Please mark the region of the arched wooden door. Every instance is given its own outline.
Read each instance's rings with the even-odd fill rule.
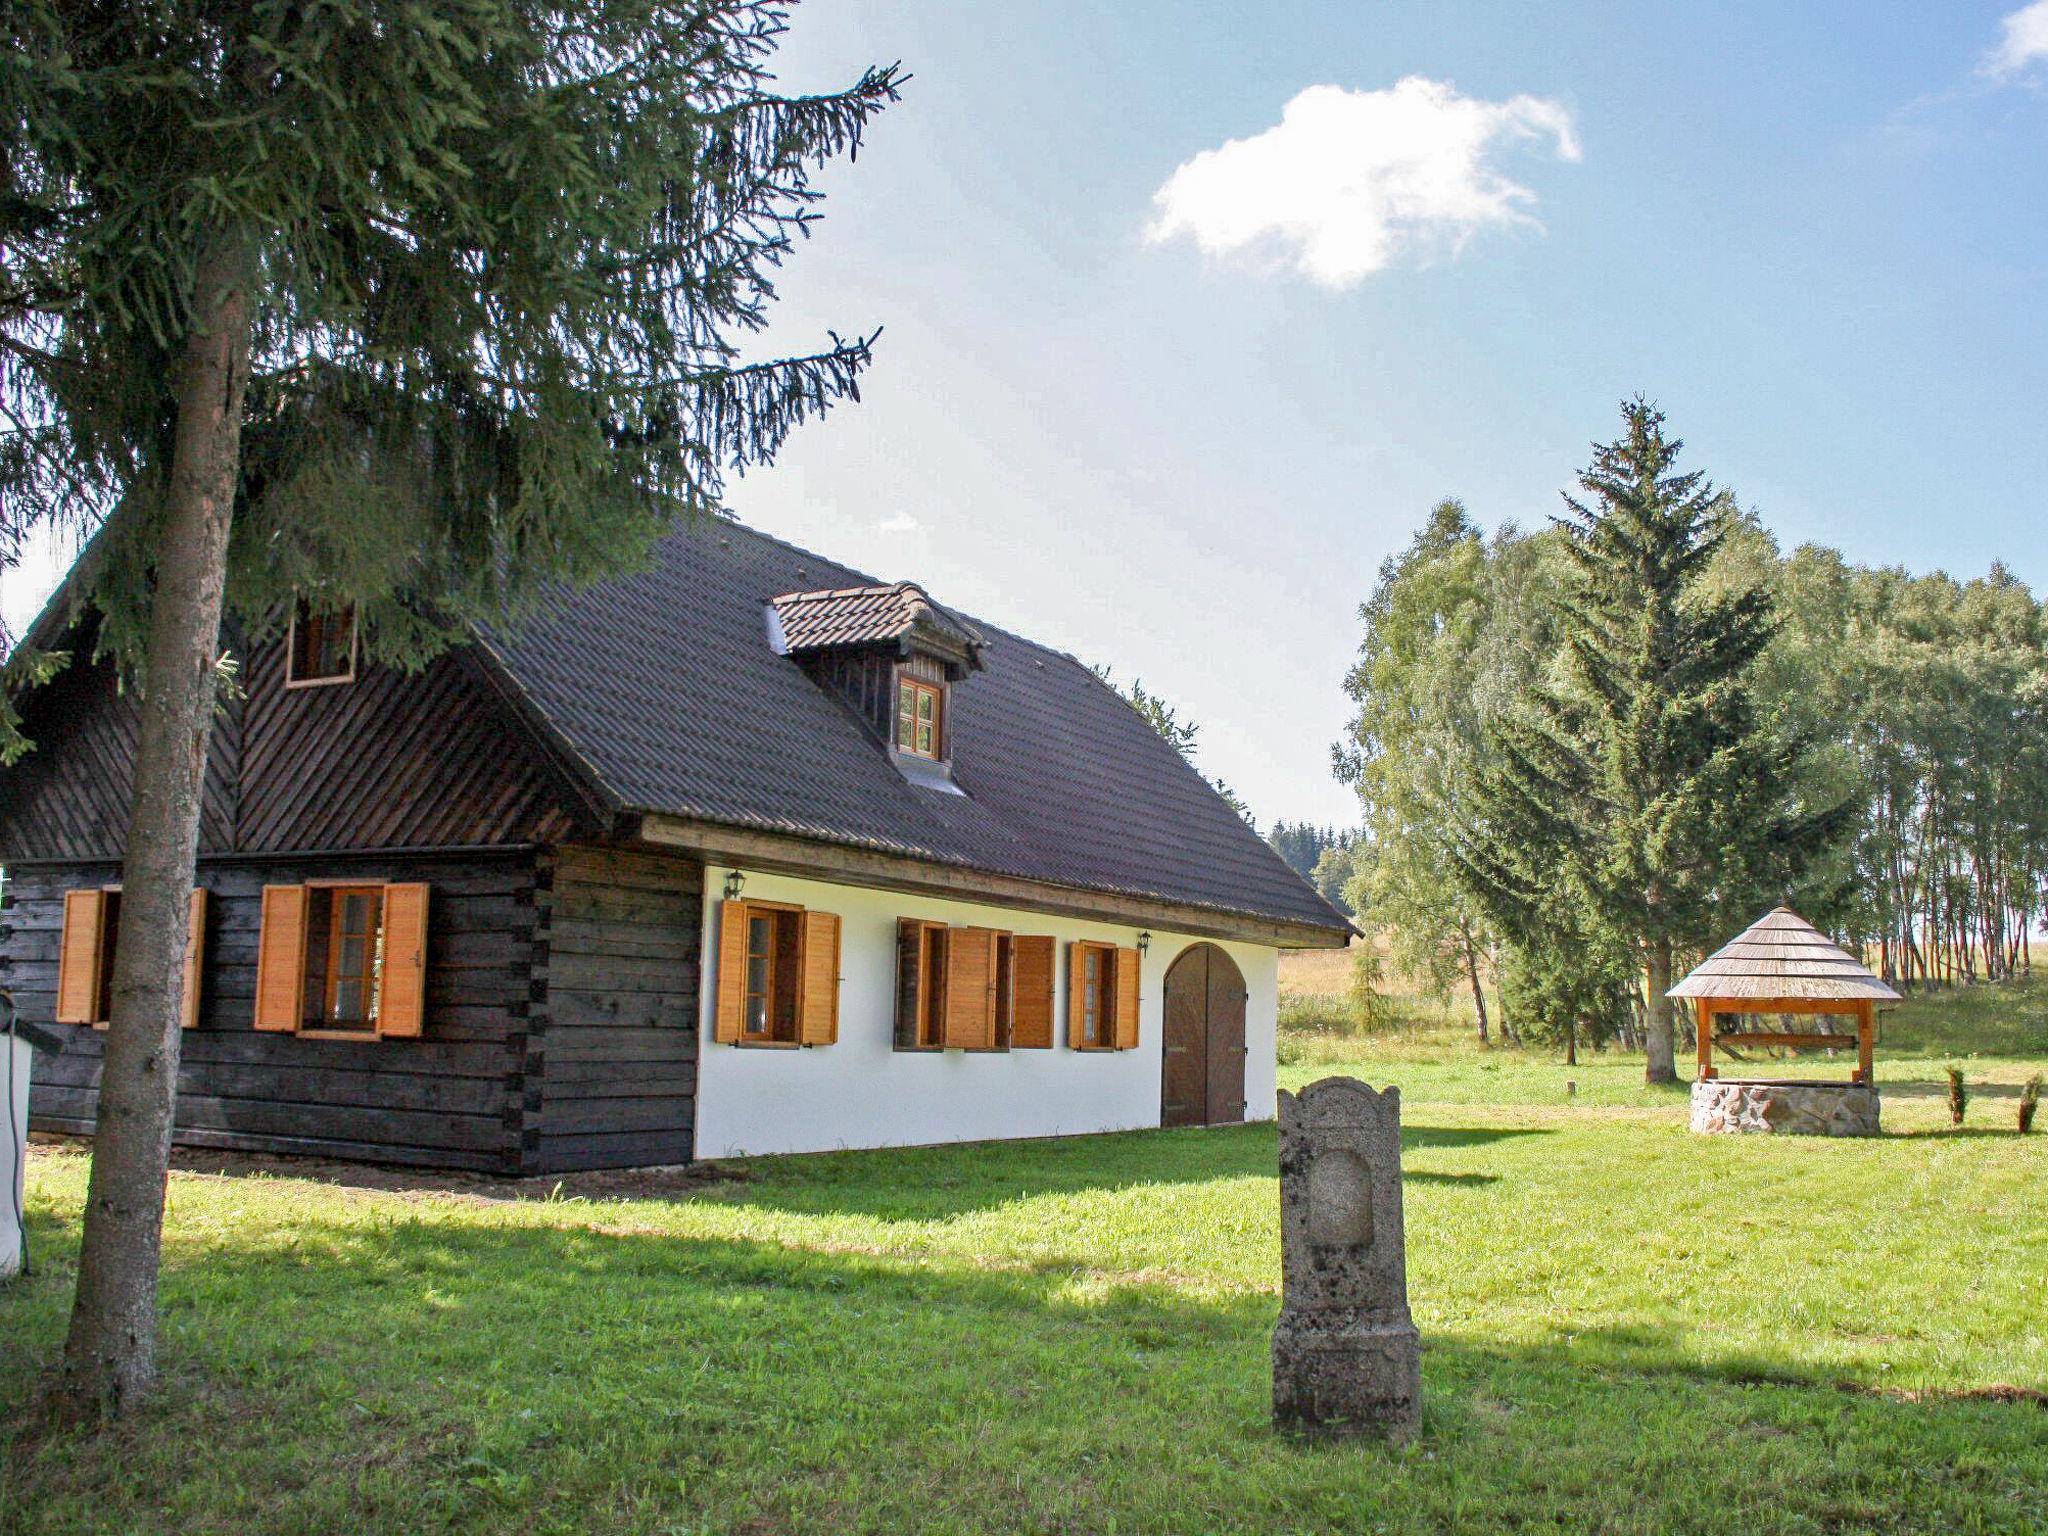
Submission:
[[[1213,944],[1198,943],[1181,954],[1168,971],[1165,984],[1162,1078],[1162,1125],[1168,1127],[1238,1122],[1245,1118],[1245,1026],[1247,990],[1240,970],[1225,951]]]

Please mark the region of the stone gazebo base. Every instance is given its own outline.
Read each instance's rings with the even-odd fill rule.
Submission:
[[[1875,1136],[1880,1134],[1880,1095],[1873,1084],[1809,1080],[1752,1080],[1719,1078],[1693,1083],[1691,1098],[1691,1130],[1700,1134],[1770,1133],[1833,1136]]]

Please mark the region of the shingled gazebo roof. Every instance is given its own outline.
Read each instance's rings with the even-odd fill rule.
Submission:
[[[1674,998],[1727,1000],[1898,1001],[1901,996],[1857,960],[1789,908],[1780,905],[1704,961],[1666,994]]]

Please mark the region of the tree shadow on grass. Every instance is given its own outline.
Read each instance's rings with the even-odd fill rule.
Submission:
[[[1703,1359],[1676,1328],[1591,1327],[1554,1343],[1505,1342],[1473,1330],[1425,1338],[1423,1455],[1292,1441],[1269,1428],[1269,1338],[1278,1298],[1258,1292],[1192,1294],[1159,1282],[1081,1286],[1069,1266],[909,1260],[579,1226],[518,1226],[365,1212],[359,1221],[311,1221],[198,1243],[172,1232],[164,1290],[169,1390],[149,1418],[115,1435],[0,1433],[22,1529],[420,1529],[659,1528],[692,1516],[731,1530],[1350,1529],[1373,1517],[1400,1529],[1499,1528],[1695,1529],[1702,1509],[1745,1527],[1928,1529],[2025,1526],[2024,1492],[2048,1479],[2040,1409],[2020,1404],[1911,1403],[1851,1390],[1768,1356]],[[48,1307],[17,1338],[47,1358],[62,1336]]]
[[[906,1221],[947,1219],[1023,1199],[1277,1177],[1277,1129],[1271,1121],[1234,1126],[835,1152],[708,1162],[680,1169],[622,1170],[515,1178],[189,1149],[174,1152],[173,1167],[206,1176],[304,1178],[341,1186],[396,1193],[449,1193],[491,1200],[540,1201],[564,1197],[661,1201],[713,1200],[812,1215],[867,1215]],[[1503,1141],[1552,1133],[1543,1127],[1438,1127],[1410,1125],[1403,1128],[1403,1153],[1481,1149]],[[1493,1171],[1410,1168],[1407,1182],[1477,1187],[1499,1181]]]

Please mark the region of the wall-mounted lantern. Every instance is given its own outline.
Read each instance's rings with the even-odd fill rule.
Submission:
[[[729,872],[725,878],[723,886],[724,897],[728,900],[735,900],[739,898],[744,888],[746,878],[743,872],[735,869]]]

